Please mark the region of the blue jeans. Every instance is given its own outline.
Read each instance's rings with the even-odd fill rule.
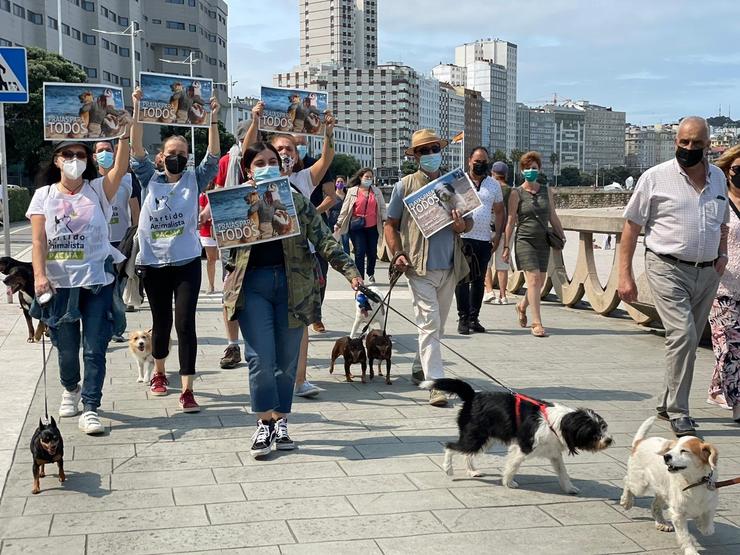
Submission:
[[[112,298],[113,334],[116,335],[121,336],[125,333],[127,325],[126,312],[126,306],[123,301],[123,295],[127,282],[128,278],[124,276],[117,276],[114,284],[114,288]]]
[[[346,233],[342,235],[341,236],[341,243],[344,251],[348,256],[350,253],[350,242],[349,235],[350,234]]]
[[[244,280],[244,308],[238,315],[239,325],[245,341],[245,356],[249,370],[251,410],[256,413],[272,411],[284,414],[291,413],[299,352],[304,327],[290,328],[288,324],[288,287],[285,269],[279,266],[250,269],[246,274]]]
[[[374,276],[377,257],[377,248],[379,236],[376,225],[355,231],[350,231],[349,234],[355,250],[355,264],[359,272],[364,280],[365,274],[365,260],[367,257],[367,275]]]
[[[80,360],[79,355],[81,342],[84,367],[84,376],[81,394],[84,411],[97,411],[101,402],[103,385],[106,373],[106,350],[112,334],[112,302],[114,283],[101,288],[96,294],[87,289],[79,289],[79,302],[80,320],[61,323],[50,329],[52,343],[57,349],[61,384],[68,391],[74,391],[80,383]]]

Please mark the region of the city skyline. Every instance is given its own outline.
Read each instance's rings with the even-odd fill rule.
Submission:
[[[730,0],[714,0],[698,5],[667,6],[665,2],[645,3],[627,0],[616,5],[602,1],[598,10],[587,0],[529,1],[525,7],[498,0],[482,5],[466,3],[451,10],[443,0],[428,0],[422,13],[416,13],[404,3],[378,1],[378,62],[400,61],[426,74],[438,63],[454,63],[454,46],[488,37],[514,42],[519,48],[518,101],[534,106],[551,102],[556,92],[560,101],[586,99],[627,112],[627,121],[636,124],[666,123],[689,114],[709,116],[728,113],[728,103],[740,97],[740,77],[722,78],[722,74],[740,66],[740,55],[733,51],[718,49],[720,36],[732,36],[734,22],[740,14],[740,6]],[[258,95],[260,85],[271,83],[273,74],[293,69],[299,62],[299,20],[295,0],[281,0],[268,4],[254,4],[248,12],[237,8],[243,0],[230,1],[229,58],[245,61],[231,66],[232,79],[239,81],[234,90],[239,96]],[[681,33],[688,20],[699,38],[693,39]],[[740,116],[740,99],[733,116]],[[507,25],[484,24],[504,20]]]

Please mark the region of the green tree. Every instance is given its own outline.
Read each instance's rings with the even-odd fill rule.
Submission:
[[[207,150],[208,142],[208,128],[195,128],[195,163],[198,165],[205,155]],[[227,131],[222,121],[218,121],[218,126],[221,154],[226,154],[236,141],[235,137]],[[167,137],[174,135],[181,135],[185,137],[190,145],[191,135],[191,127],[160,126],[160,137],[163,141]]]
[[[578,168],[572,167],[565,167],[561,169],[559,180],[559,185],[564,186],[579,186],[581,183],[581,176],[580,172]]]
[[[604,171],[603,176],[603,184],[606,185],[616,182],[622,185],[624,185],[625,180],[629,177],[630,173],[626,168],[622,166],[617,166],[619,167],[610,168]]]
[[[6,120],[5,125],[7,156],[9,164],[22,163],[29,177],[33,177],[32,173],[37,171],[41,162],[51,158],[51,143],[43,141],[43,82],[54,82],[82,83],[86,81],[86,74],[70,62],[56,54],[34,47],[29,47],[27,53],[29,84],[28,82],[29,100],[28,104],[15,104],[7,105],[5,111]]]
[[[510,165],[512,177],[512,182],[515,186],[520,184],[524,181],[519,170],[519,162],[525,152],[519,149],[513,149],[511,152],[511,160]]]
[[[595,184],[595,178],[593,174],[588,173],[584,172],[580,172],[580,181],[579,185],[583,187],[592,186]]]
[[[347,176],[348,179],[352,177],[355,173],[361,169],[361,165],[359,161],[351,155],[341,154],[336,154],[331,166],[331,170],[334,175],[340,175]]]
[[[510,163],[504,151],[497,149],[493,154],[490,161],[493,163],[493,162],[502,161],[507,163],[508,164]]]
[[[404,176],[415,173],[419,169],[415,161],[405,160],[402,164],[401,168],[402,176]]]

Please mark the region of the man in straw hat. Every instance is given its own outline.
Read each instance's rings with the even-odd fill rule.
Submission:
[[[384,227],[386,247],[396,269],[407,274],[417,323],[420,329],[418,355],[424,375],[416,371],[411,375],[416,383],[425,378],[430,380],[444,377],[440,345],[434,338],[441,339],[457,283],[467,275],[469,268],[462,253],[460,234],[472,229],[473,223],[472,218],[465,218],[456,210],[452,211],[453,222],[426,240],[402,200],[440,176],[441,151],[449,142],[440,138],[431,129],[420,129],[413,134],[411,145],[404,154],[413,156],[419,168],[417,172],[406,176],[394,187]],[[447,404],[447,397],[441,391],[431,390],[429,403],[434,406],[443,406]]]

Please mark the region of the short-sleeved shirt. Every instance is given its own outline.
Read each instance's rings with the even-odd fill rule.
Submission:
[[[480,187],[477,192],[482,204],[479,208],[472,212],[473,224],[472,230],[460,236],[466,239],[472,239],[482,241],[491,241],[491,232],[492,212],[494,203],[503,203],[503,196],[500,185],[490,177],[486,177],[481,183]]]
[[[427,271],[440,270],[447,270],[453,267],[454,250],[455,246],[454,233],[451,226],[447,226],[428,238],[428,244]],[[400,220],[406,207],[403,201],[404,186],[402,182],[398,182],[394,187],[387,209],[387,218]]]
[[[645,244],[648,249],[658,254],[669,255],[688,262],[705,262],[717,258],[720,239],[720,225],[728,221],[728,198],[726,180],[722,170],[708,163],[705,187],[699,194],[692,185],[685,170],[673,159],[649,169],[641,176],[623,215],[627,220],[645,227]]]

